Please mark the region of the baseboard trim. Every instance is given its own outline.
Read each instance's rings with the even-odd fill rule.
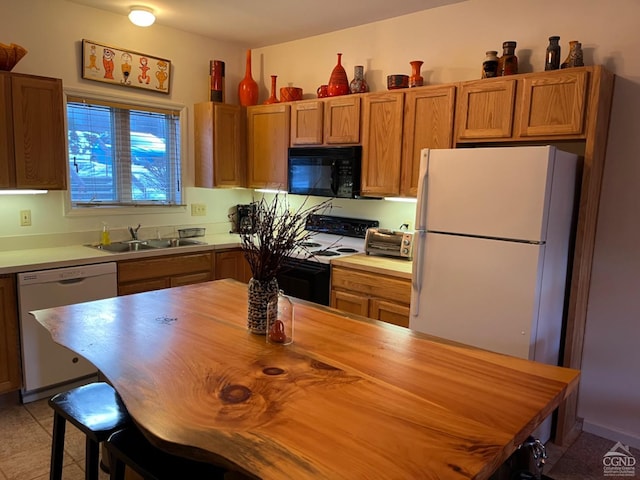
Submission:
[[[613,442],[620,442],[625,445],[640,449],[640,437],[627,433],[622,432],[594,423],[583,420],[583,431],[611,440]]]

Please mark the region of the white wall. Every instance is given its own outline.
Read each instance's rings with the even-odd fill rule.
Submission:
[[[560,35],[564,59],[569,39],[582,41],[586,64],[603,64],[617,75],[594,261],[578,412],[585,418],[585,429],[640,447],[640,320],[640,304],[636,287],[640,270],[640,223],[636,212],[640,211],[640,136],[636,132],[640,119],[640,37],[637,33],[640,4],[635,0],[614,0],[610,2],[554,1],[472,0],[318,37],[254,50],[253,74],[261,86],[260,102],[267,98],[270,74],[278,75],[278,87],[290,84],[304,88],[306,98],[313,97],[317,86],[327,82],[339,51],[343,54],[343,65],[352,79],[354,65],[365,64],[365,76],[373,90],[384,90],[387,73],[410,73],[409,60],[424,60],[423,75],[429,84],[478,78],[485,50],[499,50],[503,40],[516,40],[521,72],[541,71],[548,35]],[[205,100],[208,60],[215,58],[225,59],[228,102],[234,102],[235,87],[244,73],[244,52],[238,47],[156,25],[145,31],[131,26],[126,18],[59,0],[0,0],[0,42],[22,44],[30,51],[14,71],[61,77],[65,85],[126,94],[123,89],[80,80],[79,41],[86,38],[171,59],[174,67],[172,93],[168,100],[186,105]],[[62,217],[61,192],[34,199],[0,198],[0,236],[91,229],[99,228],[102,218],[72,219]],[[393,227],[413,216],[412,207],[373,201],[345,201],[338,213],[344,216],[378,216],[384,226]],[[230,206],[247,193],[187,189],[188,201],[205,201],[209,206],[208,222],[222,221]],[[34,227],[18,227],[18,210],[34,205]],[[184,214],[177,218],[144,219],[148,224],[197,223]],[[188,175],[192,176],[192,142],[189,146]],[[130,220],[112,219],[125,225]],[[37,227],[42,218],[46,227]]]
[[[640,136],[637,132],[640,119],[640,36],[637,32],[637,20],[640,16],[640,3],[634,0],[598,2],[540,0],[533,2],[506,0],[469,0],[464,2],[334,33],[254,50],[254,73],[262,87],[260,102],[266,98],[269,75],[278,75],[278,85],[292,84],[303,88],[306,98],[313,97],[317,86],[327,83],[340,51],[349,79],[353,78],[353,66],[365,65],[365,78],[373,90],[386,90],[386,75],[396,73],[411,74],[410,60],[424,60],[422,72],[428,84],[477,79],[486,50],[500,50],[503,40],[516,40],[521,72],[542,71],[548,36],[561,35],[562,61],[568,53],[568,40],[582,41],[585,64],[602,64],[617,75],[600,211],[586,334],[578,413],[584,417],[587,430],[640,447],[640,297],[638,290],[640,267],[640,187]]]
[[[161,103],[182,104],[187,110],[187,156],[183,173],[186,187],[193,184],[192,104],[207,100],[209,59],[224,59],[227,67],[226,81],[228,86],[237,85],[240,79],[239,72],[244,64],[244,49],[237,45],[221,42],[157,25],[144,29],[133,26],[126,17],[87,7],[63,0],[0,0],[0,41],[7,44],[13,42],[25,47],[29,52],[12,71],[61,78],[65,89],[81,89],[129,98]],[[207,224],[222,231],[228,230],[228,207],[250,198],[250,192],[234,190],[210,190],[186,188],[185,203],[204,202],[209,204],[207,217],[191,217],[189,208],[177,209],[170,213],[149,214],[147,209],[128,215],[111,215],[101,212],[92,215],[64,216],[65,192],[53,192],[39,196],[0,196],[0,248],[12,248],[25,236],[32,238],[61,234],[59,238],[73,238],[66,233],[99,231],[103,222],[107,222],[114,230],[125,229],[127,225],[141,223],[146,227]],[[172,60],[171,94],[166,95],[85,80],[81,79],[81,42],[83,38]],[[32,227],[19,227],[19,213],[20,209],[32,209]],[[234,88],[228,88],[228,102],[238,101]]]
[[[187,156],[184,163],[185,203],[206,203],[208,207],[206,217],[191,217],[189,208],[175,209],[170,213],[149,213],[149,209],[137,210],[128,215],[97,214],[74,216],[64,214],[65,192],[51,192],[43,196],[0,196],[0,249],[27,247],[50,241],[52,234],[57,234],[56,243],[73,242],[77,232],[95,232],[95,241],[104,221],[119,235],[126,235],[126,226],[140,223],[154,232],[158,226],[163,234],[177,226],[192,224],[207,225],[208,229],[224,232],[229,230],[228,214],[234,205],[250,201],[253,194],[251,190],[197,189],[188,186],[193,185],[193,123],[192,104],[208,100],[208,77],[209,59],[223,59],[226,64],[226,100],[230,103],[237,103],[237,86],[244,74],[245,50],[243,46],[222,42],[157,25],[145,29],[133,26],[124,15],[118,15],[63,0],[0,0],[0,41],[7,44],[12,42],[24,46],[29,52],[12,71],[61,78],[65,89],[91,90],[122,97],[184,105],[188,121],[186,132]],[[171,95],[165,95],[81,79],[81,42],[83,38],[168,59],[172,61]],[[413,217],[413,207],[386,205],[379,211],[364,207],[364,216],[376,219],[381,215],[383,226],[396,227],[396,210],[403,220]],[[341,201],[334,213],[344,216],[358,216],[360,203],[356,201]],[[32,209],[32,227],[19,226],[19,210]],[[299,200],[291,197],[294,204]]]

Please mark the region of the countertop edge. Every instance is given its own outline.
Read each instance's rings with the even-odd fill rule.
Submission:
[[[105,252],[87,245],[78,245],[5,251],[0,251],[0,275],[13,274],[33,271],[121,261],[126,260],[145,258],[170,255],[221,250],[241,247],[240,236],[231,234],[215,234],[210,236],[199,238],[204,244],[120,253]]]
[[[389,257],[368,255],[361,253],[331,260],[332,266],[348,268],[358,270],[369,273],[375,273],[411,280],[412,276],[412,261]]]

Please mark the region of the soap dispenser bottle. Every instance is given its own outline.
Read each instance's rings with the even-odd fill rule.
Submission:
[[[103,229],[101,235],[101,244],[104,245],[110,245],[111,241],[110,240],[110,235],[108,226],[104,221],[103,224]]]

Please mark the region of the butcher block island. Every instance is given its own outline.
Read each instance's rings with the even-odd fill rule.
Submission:
[[[247,285],[231,280],[220,280],[32,312],[39,322],[47,328],[55,341],[86,357],[99,368],[120,393],[130,413],[152,443],[169,452],[219,464],[248,475],[266,479],[338,478],[487,479],[578,384],[579,371],[526,361],[447,342],[403,328],[295,299],[295,332],[293,345],[284,346],[265,343],[265,338],[246,331]]]

